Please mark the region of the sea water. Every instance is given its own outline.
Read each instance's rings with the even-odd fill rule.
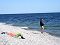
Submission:
[[[40,30],[40,18],[43,18],[44,19],[45,27],[45,31],[50,34],[56,36],[60,36],[60,13],[31,13],[27,14],[0,14],[0,23],[4,23],[9,24],[13,26],[26,27],[27,27],[31,30],[41,31]]]

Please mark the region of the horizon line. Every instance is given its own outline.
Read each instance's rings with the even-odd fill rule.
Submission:
[[[0,13],[3,14],[40,14],[38,11],[37,13]],[[46,13],[60,13],[60,12],[42,12],[41,11],[41,15],[43,13],[43,14]]]

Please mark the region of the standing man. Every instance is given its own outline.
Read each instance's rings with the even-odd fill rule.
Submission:
[[[40,20],[41,32],[42,34],[44,31],[44,19],[42,17]]]

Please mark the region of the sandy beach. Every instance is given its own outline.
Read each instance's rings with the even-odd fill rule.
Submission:
[[[52,36],[49,34],[45,32],[42,34],[42,33],[38,31],[26,30],[21,28],[23,27],[19,27],[8,25],[4,23],[0,23],[0,45],[60,45],[60,38],[53,36]],[[25,39],[21,39],[20,37],[20,39],[18,38],[8,36],[10,35],[5,34],[1,34],[1,32],[15,32],[13,33],[20,32],[22,34]]]

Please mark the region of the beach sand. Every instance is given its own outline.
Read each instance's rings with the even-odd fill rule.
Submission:
[[[27,30],[23,29],[20,27],[19,27],[8,25],[4,23],[0,23],[0,33],[3,32],[15,32],[13,33],[20,32],[22,34],[25,39],[18,38],[12,37],[6,34],[0,34],[0,45],[60,45],[60,38],[53,36],[52,36],[49,34],[45,32],[42,34],[41,32],[37,31]]]

